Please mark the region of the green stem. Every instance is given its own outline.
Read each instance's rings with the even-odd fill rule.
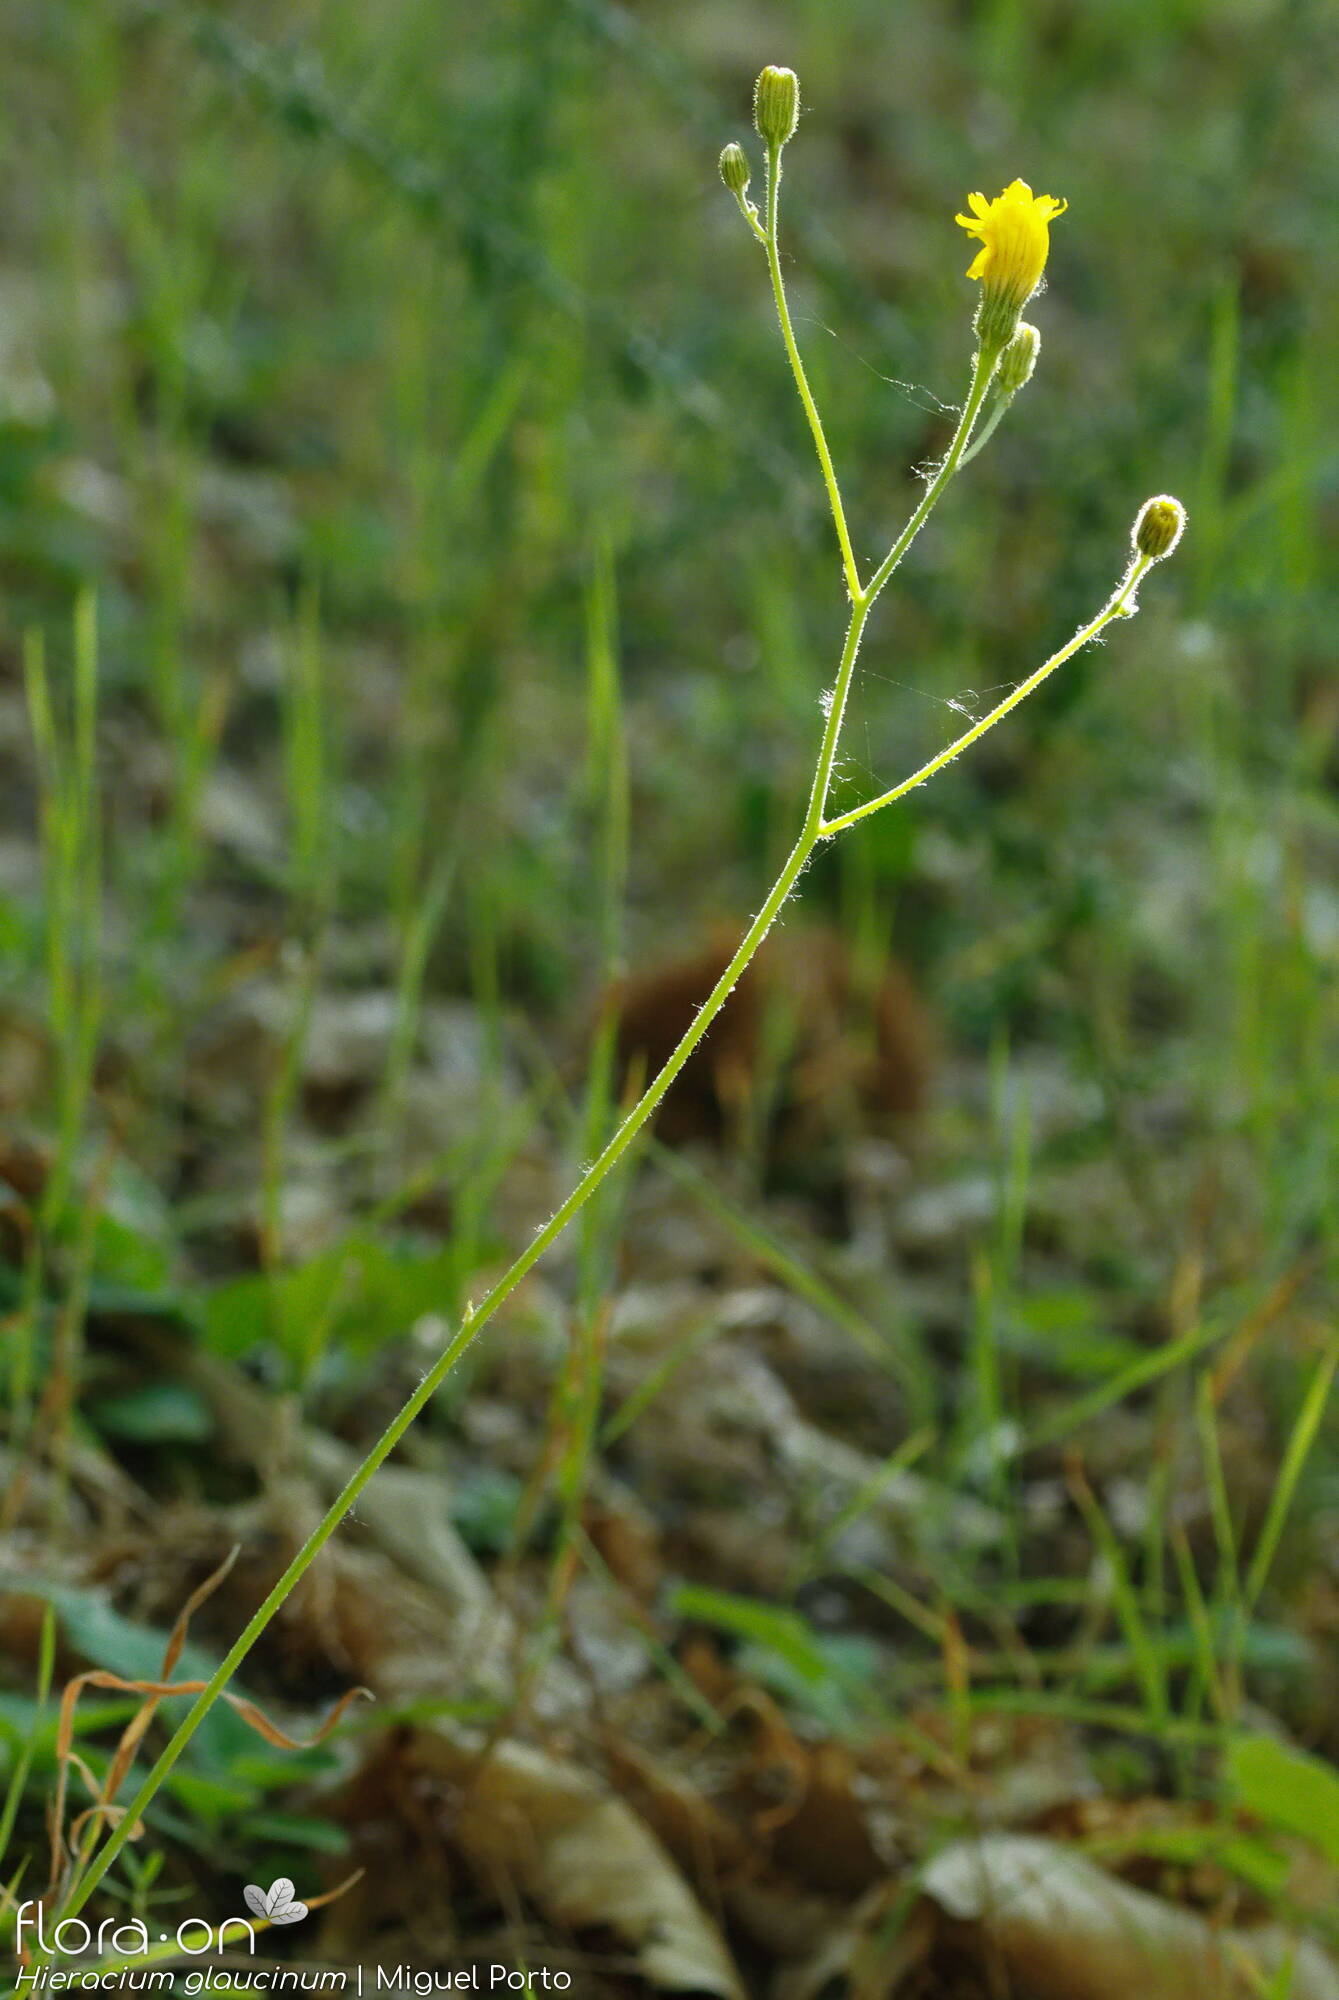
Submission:
[[[1141,555],[1133,562],[1115,593],[1099,615],[1029,676],[981,720],[896,787],[834,819],[823,822],[821,836],[827,839],[896,801],[932,777],[1031,695],[1041,682],[1097,636],[1112,619],[1124,615],[1131,606],[1139,581],[1150,566],[1150,559]]]
[[[75,1888],[62,1915],[76,1915],[101,1880],[205,1716],[271,1620],[382,1465],[439,1388],[472,1341],[571,1222],[636,1139],[705,1034],[778,915],[820,838],[821,818],[837,750],[836,702],[828,716],[805,822],[795,846],[730,961],[676,1049],[569,1196],[478,1306],[468,1310],[463,1324],[389,1424],[239,1635],[151,1768],[131,1805]],[[847,688],[869,606],[864,601],[852,610],[838,675],[838,687]]]
[[[474,1338],[566,1228],[627,1150],[667,1092],[724,1003],[790,894],[820,835],[806,828],[728,965],[673,1054],[568,1197],[476,1309],[469,1309],[463,1324],[369,1452],[235,1641],[155,1762],[125,1814],[71,1894],[61,1916],[76,1916],[106,1873],[204,1717],[272,1619],[376,1473],[441,1385]],[[848,634],[848,652],[855,647]]]
[[[720,1010],[777,917],[816,846],[829,832],[823,818],[857,653],[875,593],[875,585],[854,599],[802,830],[788,859],[729,963],[676,1049],[569,1196],[478,1306],[469,1310],[461,1327],[387,1427],[239,1635],[153,1765],[127,1811],[88,1870],[77,1882],[62,1915],[75,1916],[85,1905],[204,1718],[248,1653],[374,1476],[442,1384],[477,1335],[576,1216],[646,1125]],[[880,571],[886,580],[926,518],[954,469],[979,407],[982,371],[979,357],[972,388],[947,459]],[[780,293],[783,335],[789,329]],[[796,356],[797,382],[804,378]]]
[[[100,1852],[77,1881],[60,1915],[77,1915],[109,1869],[207,1713],[270,1622],[372,1479],[483,1327],[562,1233],[633,1143],[692,1054],[775,921],[818,842],[898,798],[931,775],[1021,702],[1045,677],[1126,608],[1149,562],[1139,557],[1100,616],[961,739],[897,789],[832,822],[820,819],[838,746],[839,715],[835,699],[828,716],[805,824],[789,857],[729,963],[677,1048],[571,1193],[477,1308],[471,1308],[459,1330],[382,1434],[239,1635],[153,1765],[135,1797]],[[848,687],[869,607],[868,596],[853,608],[838,674],[838,690]]]
[[[807,853],[822,836],[823,818],[846,705],[860,643],[870,608],[870,597],[862,596],[854,602],[835,683],[828,701],[825,727],[801,836]]]
[[[815,442],[838,533],[852,607],[803,824],[785,864],[721,976],[675,1050],[561,1206],[477,1307],[470,1307],[460,1328],[375,1443],[234,1642],[158,1757],[101,1850],[76,1877],[60,1915],[77,1915],[110,1869],[194,1733],[270,1622],[473,1340],[565,1230],[637,1139],[730,995],[784,905],[817,845],[925,781],[1024,699],[1042,679],[1128,607],[1148,560],[1137,559],[1101,615],[983,720],[901,786],[833,821],[823,819],[857,655],[870,610],[963,459],[999,352],[978,350],[966,402],[946,457],[918,506],[866,589],[861,587],[831,457],[795,342],[782,280],[777,245],[777,204],[780,176],[780,150],[772,149],[769,160],[767,252],[782,335]]]
[[[824,835],[823,817],[861,637],[873,602],[902,560],[959,465],[993,369],[993,358],[985,361],[978,350],[968,393],[948,453],[923,497],[866,590],[854,597],[852,615],[835,685],[829,700],[825,731],[805,821],[805,834],[818,838]]]
[[[961,463],[997,361],[999,350],[979,347],[975,357],[967,398],[945,457],[904,529],[875,573],[865,596],[871,604],[890,579]]]
[[[810,389],[793,330],[781,268],[778,239],[778,215],[781,174],[781,148],[769,146],[767,177],[767,226],[762,238],[766,247],[774,297],[784,343],[799,394],[812,433],[838,537],[848,590],[853,603],[858,603],[862,595],[859,572],[847,524],[837,478],[818,409]]]
[[[999,394],[993,407],[970,445],[963,453],[959,462],[960,469],[970,463],[987,444],[1010,407],[1015,395]]]

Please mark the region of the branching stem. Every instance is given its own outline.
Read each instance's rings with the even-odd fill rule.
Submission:
[[[1099,635],[1114,618],[1126,615],[1132,606],[1139,581],[1151,565],[1149,557],[1137,556],[1118,588],[1100,614],[1022,682],[989,713],[899,785],[832,820],[826,820],[821,827],[822,838],[829,838],[903,798],[946,766],[1031,695],[1046,678]]]
[[[1045,679],[1115,618],[1133,610],[1135,592],[1150,559],[1138,556],[1101,613],[979,722],[897,787],[835,818],[826,819],[827,802],[857,656],[870,611],[966,456],[999,351],[978,351],[965,401],[949,449],[906,525],[865,587],[861,583],[839,488],[818,410],[796,345],[780,265],[777,232],[781,169],[779,149],[771,148],[769,162],[766,230],[741,199],[746,221],[765,245],[783,341],[815,443],[838,537],[851,603],[850,617],[826,716],[804,819],[793,849],[732,957],[680,1043],[556,1212],[464,1321],[285,1569],[191,1706],[97,1854],[79,1869],[56,1919],[77,1915],[108,1872],[192,1737],[251,1649],[356,1503],[359,1496],[437,1392],[468,1347],[629,1152],[709,1028],[782,909],[817,845],[893,803],[935,774],[1022,702]]]

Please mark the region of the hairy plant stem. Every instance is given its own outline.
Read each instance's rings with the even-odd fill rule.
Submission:
[[[772,144],[767,151],[767,219],[765,232],[754,222],[753,226],[766,248],[775,305],[784,344],[802,404],[811,429],[841,551],[848,592],[853,604],[858,605],[862,594],[858,568],[844,512],[839,485],[820,416],[806,376],[793,329],[781,267],[778,236],[780,183],[782,174],[781,148]]]
[[[230,1648],[153,1765],[135,1797],[100,1852],[74,1886],[60,1914],[76,1916],[99,1883],[216,1699],[378,1470],[443,1383],[471,1342],[585,1205],[646,1124],[715,1017],[776,918],[821,835],[806,828],[720,979],[671,1057],[564,1202],[478,1306],[469,1309],[459,1330],[381,1435]],[[846,647],[852,661],[866,612],[853,615]]]
[[[1141,555],[1132,562],[1119,586],[1097,617],[1076,632],[1072,639],[1012,690],[989,713],[899,785],[832,820],[825,820],[820,831],[824,838],[831,837],[897,801],[940,771],[1031,695],[1046,678],[1099,635],[1113,619],[1131,614],[1138,584],[1151,565],[1151,558]]]
[[[106,1872],[216,1699],[378,1470],[434,1396],[469,1345],[575,1217],[636,1140],[714,1020],[777,917],[818,843],[828,836],[822,822],[838,748],[842,719],[859,647],[876,591],[872,586],[853,602],[803,826],[786,862],[728,964],[676,1049],[560,1207],[478,1305],[469,1309],[460,1328],[389,1424],[248,1622],[154,1763],[133,1801],[97,1856],[75,1882],[61,1914],[77,1915]],[[969,394],[949,455],[879,573],[887,580],[955,469],[981,397]]]
[[[946,455],[902,532],[866,586],[861,585],[833,464],[792,328],[776,243],[780,157],[774,149],[769,160],[768,217],[765,233],[746,210],[746,219],[766,246],[782,337],[815,443],[838,534],[851,602],[850,616],[826,718],[804,819],[794,846],[727,966],[680,1043],[553,1216],[481,1301],[468,1309],[462,1325],[386,1428],[241,1632],[167,1743],[99,1852],[76,1871],[58,1914],[76,1916],[105,1876],[215,1701],[377,1472],[436,1393],[471,1343],[631,1149],[710,1026],[781,911],[817,845],[895,800],[958,755],[1020,701],[1046,676],[1129,605],[1146,560],[1135,563],[1099,617],[986,717],[901,786],[831,821],[824,817],[859,647],[872,608],[964,458],[998,355],[998,348],[978,350],[966,399]]]

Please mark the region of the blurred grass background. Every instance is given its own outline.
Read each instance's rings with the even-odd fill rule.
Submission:
[[[1144,588],[1144,608],[933,785],[827,850],[801,885],[809,909],[912,966],[943,1029],[944,1075],[906,1185],[926,1200],[920,1245],[872,1270],[822,1205],[775,1209],[693,1178],[611,1190],[587,1216],[570,1291],[541,1293],[518,1370],[499,1327],[472,1357],[520,1430],[460,1435],[466,1371],[437,1415],[455,1521],[482,1557],[516,1556],[542,1515],[537,1657],[558,1631],[595,1459],[620,1450],[680,1367],[735,1324],[698,1313],[601,1430],[604,1316],[618,1277],[681,1275],[646,1216],[682,1197],[864,1357],[830,1382],[834,1420],[886,1464],[828,1535],[913,1457],[939,1490],[1006,1504],[1003,1545],[947,1549],[927,1503],[910,1584],[876,1573],[833,1595],[824,1539],[794,1559],[789,1597],[839,1627],[876,1600],[921,1637],[874,1657],[880,1717],[921,1685],[959,1705],[1053,1707],[1161,1735],[1240,1715],[1239,1662],[1268,1696],[1314,1639],[1323,1664],[1287,1717],[1334,1757],[1339,1436],[1332,1416],[1339,1058],[1339,684],[1334,671],[1339,484],[1339,22],[1322,0],[805,0],[783,7],[690,0],[275,0],[211,7],[140,0],[11,0],[0,24],[0,1285],[16,1441],[50,1444],[57,1546],[70,1437],[120,1455],[152,1494],[225,1503],[254,1485],[215,1449],[212,1410],[138,1332],[169,1324],[362,1444],[421,1370],[420,1349],[552,1204],[609,1119],[609,1076],[585,1058],[595,996],[611,974],[674,957],[753,908],[794,837],[844,620],[839,561],[755,246],[716,177],[766,61],[798,69],[807,110],[788,158],[783,225],[794,311],[866,566],[902,525],[967,383],[975,293],[956,210],[1019,175],[1071,204],[1054,232],[1038,374],[987,451],[955,485],[873,619],[852,701],[840,795],[851,802],[905,775],[1093,614],[1121,571],[1137,505],[1168,490],[1191,510],[1186,542]],[[439,1055],[469,1113],[424,1165],[420,1001],[467,1002]],[[317,1088],[307,1058],[325,996],[377,1003],[344,1027],[377,1045],[375,1084],[350,1111],[338,1061]],[[780,1630],[749,1570],[686,1582],[670,1610],[734,1637]],[[1036,1657],[983,1651],[1014,1618]],[[1098,1497],[1063,1460],[1078,1438]]]
[[[917,547],[870,632],[853,703],[843,784],[851,800],[902,775],[1090,615],[1119,573],[1137,504],[1164,489],[1187,501],[1192,528],[1134,624],[1066,670],[1004,731],[903,808],[846,837],[805,880],[805,898],[914,964],[963,1061],[1048,1056],[1092,1103],[1078,1152],[1118,1162],[1154,1226],[1151,1264],[1117,1240],[1092,1247],[1091,1279],[1155,1296],[1194,1242],[1226,1283],[1266,1284],[1298,1264],[1333,1287],[1339,1025],[1339,686],[1334,679],[1339,148],[1333,10],[1300,0],[615,5],[615,0],[90,6],[50,0],[5,11],[0,291],[0,676],[6,696],[0,942],[15,1008],[41,1020],[54,950],[117,1051],[103,1086],[126,1150],[175,1198],[171,1168],[194,1114],[179,1087],[191,1028],[250,953],[323,948],[296,981],[463,993],[561,1045],[609,970],[676,950],[753,903],[792,838],[844,610],[830,526],[773,323],[761,259],[716,179],[719,145],[749,135],[750,83],[764,60],[794,65],[808,106],[788,166],[785,231],[795,310],[864,561],[877,557],[912,504],[970,364],[970,247],[952,220],[966,192],[1021,177],[1071,203],[1055,232],[1037,378]],[[103,836],[68,877],[73,908],[101,869],[106,902],[52,945],[52,869],[36,866],[37,783],[22,682],[39,631],[63,716],[78,601],[101,681]],[[626,909],[609,795],[610,744],[626,741],[630,849]],[[282,1126],[293,1081],[280,1075],[263,1107],[267,1130]],[[78,1005],[64,1069],[78,1101]]]

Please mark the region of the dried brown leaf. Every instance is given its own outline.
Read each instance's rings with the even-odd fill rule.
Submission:
[[[935,1966],[940,1949],[974,1966],[984,1991],[1041,2000],[1252,2000],[1291,1960],[1290,2000],[1339,2000],[1339,1972],[1318,1946],[1275,1925],[1250,1928],[1216,1927],[1201,1915],[1124,1884],[1069,1847],[1038,1837],[1001,1835],[955,1842],[936,1855],[922,1873],[919,1905],[890,1942],[889,1931],[906,1886],[890,1883],[863,1900],[843,1937],[827,1940],[810,1964],[782,1986],[783,2000],[812,2000],[839,1976],[854,2000],[895,2000],[911,1967]]]
[[[574,1931],[587,1929],[609,1931],[632,1954],[641,1977],[660,1990],[718,1996],[718,2000],[743,2000],[743,1987],[719,1932],[691,1892],[660,1843],[628,1806],[585,1774],[537,1750],[512,1742],[501,1743],[482,1764],[476,1751],[437,1731],[420,1731],[411,1753],[420,1769],[460,1789],[461,1807],[452,1826],[451,1840],[476,1874],[501,1890],[520,1891],[552,1921]]]

